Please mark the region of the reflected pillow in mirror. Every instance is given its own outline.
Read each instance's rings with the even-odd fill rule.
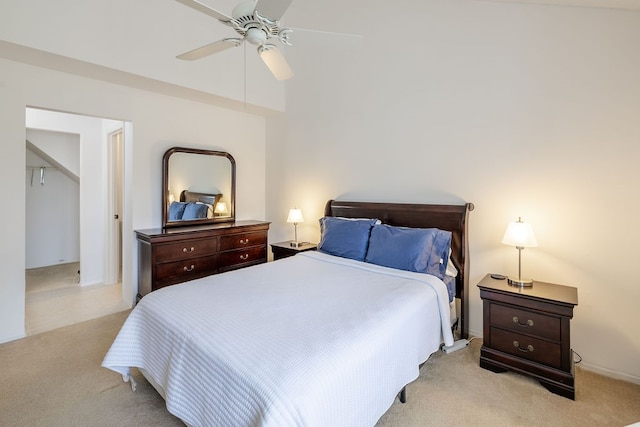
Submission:
[[[445,276],[452,233],[434,228],[424,229],[383,225],[376,225],[372,230],[365,262],[403,270],[431,274],[441,279]]]
[[[321,232],[321,238],[317,250],[323,252],[340,257],[363,261],[367,251],[368,244],[371,228],[377,220],[375,219],[355,220],[332,217],[324,217],[319,220]]]
[[[214,209],[213,205],[201,202],[195,202],[198,204],[202,204],[206,206],[207,206],[207,211],[206,218],[208,218],[209,219],[214,217]]]
[[[168,218],[169,221],[175,221],[182,220],[183,215],[187,204],[182,202],[177,202],[175,201],[171,203],[169,207]]]
[[[197,203],[189,202],[186,206],[182,218],[183,220],[187,220],[200,219],[207,218],[207,212],[208,208],[206,204]]]

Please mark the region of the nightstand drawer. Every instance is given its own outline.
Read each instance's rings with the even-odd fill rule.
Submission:
[[[259,245],[267,245],[267,232],[254,232],[252,233],[247,233],[228,236],[222,236],[220,240],[220,250],[224,251]]]
[[[217,251],[217,239],[213,238],[208,239],[197,239],[174,243],[161,245],[157,245],[156,252],[156,258],[157,262],[164,262],[185,259],[190,259],[194,257],[199,257],[212,254]]]
[[[561,360],[561,348],[560,344],[550,342],[524,335],[492,327],[491,330],[491,336],[492,348],[507,353],[526,359],[549,366],[560,369],[562,367]]]
[[[498,304],[492,303],[490,307],[490,325],[499,327],[548,339],[556,341],[560,341],[560,319],[555,317],[502,305]]]
[[[259,261],[264,262],[266,261],[266,245],[261,246],[254,246],[249,248],[230,251],[220,253],[220,257],[221,265],[225,266],[225,268],[232,267],[241,264],[250,263],[254,263]]]

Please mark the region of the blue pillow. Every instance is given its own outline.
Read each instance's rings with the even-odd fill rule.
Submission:
[[[186,203],[173,201],[175,202],[170,203],[168,216],[169,216],[168,220],[170,221],[174,221],[181,220],[185,211]]]
[[[365,261],[370,263],[403,270],[431,274],[441,279],[445,276],[451,237],[450,232],[432,228],[426,229],[377,225],[372,229]]]
[[[182,218],[184,220],[199,219],[203,218],[207,218],[208,205],[204,204],[189,202],[186,206]]]
[[[318,250],[336,256],[362,261],[364,260],[367,250],[371,228],[377,221],[377,219],[363,219],[354,220],[331,217],[324,217],[319,220],[321,232],[321,238],[318,246]]]

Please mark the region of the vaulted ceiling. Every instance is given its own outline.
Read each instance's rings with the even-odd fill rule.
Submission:
[[[3,0],[0,4],[0,56],[62,71],[169,94],[177,94],[204,102],[223,104],[229,107],[258,112],[284,111],[284,83],[275,80],[256,54],[254,47],[245,45],[193,62],[176,60],[176,55],[211,42],[236,35],[234,31],[213,18],[173,0],[162,0],[154,2],[134,2],[127,0],[96,1],[70,0],[55,3],[48,0]],[[282,20],[285,26],[341,33],[357,33],[364,19],[383,20],[379,15],[370,15],[369,0],[355,0],[345,3],[340,0],[294,0]],[[640,10],[640,0],[472,0],[496,4],[500,2]],[[324,46],[316,50],[306,39],[302,42],[303,32],[293,32],[294,47],[282,46],[285,56],[312,53],[316,56]],[[239,0],[199,0],[220,11],[230,13]],[[388,31],[393,23],[381,22],[374,27]],[[332,65],[318,56],[318,68]]]
[[[523,3],[530,3],[567,6],[588,7],[613,8],[637,10],[640,10],[640,0],[490,0],[493,1]]]

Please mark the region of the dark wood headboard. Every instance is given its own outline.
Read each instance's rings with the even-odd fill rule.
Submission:
[[[460,324],[461,338],[468,338],[468,304],[466,300],[468,296],[469,264],[467,221],[469,212],[475,208],[471,202],[463,205],[444,205],[362,202],[353,202],[330,200],[326,203],[324,215],[327,216],[353,218],[376,218],[389,225],[419,228],[437,228],[452,232],[451,258],[459,273],[456,279],[456,298],[460,298]]]
[[[192,192],[187,190],[183,190],[180,194],[180,202],[198,202],[207,204],[215,206],[220,199],[223,194],[214,194],[206,193]]]

